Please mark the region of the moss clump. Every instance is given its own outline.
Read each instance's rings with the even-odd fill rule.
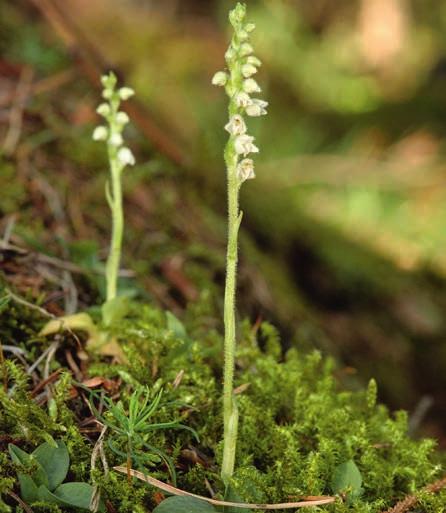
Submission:
[[[376,404],[376,384],[372,381],[366,390],[343,391],[334,376],[334,363],[317,352],[302,354],[293,347],[283,356],[278,334],[270,324],[264,324],[258,329],[243,322],[237,356],[236,384],[239,388],[240,425],[236,472],[233,481],[235,492],[247,502],[280,502],[307,495],[331,495],[333,475],[340,464],[353,460],[361,472],[363,492],[354,502],[342,502],[320,509],[336,513],[356,512],[379,513],[406,495],[417,492],[441,475],[441,467],[437,463],[432,440],[412,440],[407,434],[407,416],[403,411],[391,415],[384,406]],[[121,381],[120,399],[125,403],[137,384],[146,385],[154,391],[164,388],[163,402],[152,421],[163,422],[177,419],[196,430],[200,437],[199,445],[189,432],[170,430],[150,432],[150,444],[166,452],[175,460],[179,487],[207,496],[205,480],[217,491],[223,489],[219,476],[222,430],[221,407],[221,338],[215,330],[201,328],[198,317],[185,327],[170,314],[147,305],[133,304],[127,318],[111,329],[122,343],[130,363],[115,365],[98,355],[89,363],[88,374]],[[27,381],[19,365],[8,362],[10,386],[16,384],[13,394],[0,393],[0,435],[7,433],[20,439],[25,449],[31,448],[46,436],[60,437],[67,443],[71,457],[71,469],[76,479],[89,481],[90,455],[95,438],[81,433],[78,426],[83,417],[92,413],[83,411],[80,398],[69,398],[70,379],[66,373],[60,380],[53,396],[56,404],[52,417],[29,396]],[[111,472],[106,477],[98,467],[94,473],[105,498],[121,513],[151,511],[159,499],[156,490],[137,480],[128,485],[126,477]],[[444,494],[422,494],[420,500],[426,513],[439,513],[444,502]],[[11,486],[12,467],[1,467],[0,484],[2,490]],[[111,451],[106,443],[104,447],[109,466],[123,463],[123,458]],[[169,480],[167,469],[160,465],[146,470],[161,479]],[[6,405],[11,398],[16,402],[14,410]]]

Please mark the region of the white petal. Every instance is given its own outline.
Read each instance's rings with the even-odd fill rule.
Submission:
[[[254,50],[252,46],[248,43],[243,43],[240,48],[240,56],[245,57],[243,56],[247,56],[253,53]]]
[[[119,89],[119,95],[122,100],[127,100],[132,96],[135,94],[133,89],[132,89],[128,87],[123,87]]]
[[[96,110],[96,112],[100,115],[104,117],[109,115],[111,110],[109,105],[106,103],[101,103]]]
[[[104,126],[99,126],[95,128],[95,129],[92,136],[93,140],[97,141],[101,141],[106,140],[108,135],[108,131],[106,127]]]
[[[110,136],[109,141],[109,143],[112,145],[117,147],[122,145],[123,143],[123,139],[120,133],[114,133]]]
[[[134,165],[135,163],[135,159],[133,155],[133,154],[129,148],[123,147],[118,152],[118,158],[122,165]]]
[[[225,128],[230,134],[235,135],[240,135],[245,134],[247,129],[243,117],[237,114],[237,115],[232,116]]]
[[[124,125],[128,123],[129,122],[129,118],[127,114],[125,112],[119,111],[116,116],[116,120],[119,124]]]
[[[257,73],[257,69],[254,65],[247,63],[249,64],[244,64],[242,67],[242,73],[245,78],[248,78]]]
[[[243,90],[248,94],[256,92],[261,92],[261,89],[255,80],[251,78],[247,78],[243,83]]]
[[[227,73],[226,73],[222,71],[218,71],[213,77],[212,80],[212,84],[218,86],[223,86],[227,83],[228,77]]]
[[[245,158],[238,164],[237,169],[237,177],[239,178],[240,182],[244,182],[246,180],[255,178],[254,165],[253,160],[248,158]]]
[[[240,108],[245,108],[252,103],[250,96],[246,93],[245,92],[241,92],[236,95],[235,99],[236,105]]]

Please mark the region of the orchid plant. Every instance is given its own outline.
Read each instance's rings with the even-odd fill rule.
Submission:
[[[246,5],[239,2],[229,15],[229,20],[233,28],[233,36],[229,47],[225,55],[228,70],[216,72],[212,80],[213,85],[224,87],[229,99],[229,120],[224,129],[230,134],[224,152],[224,157],[227,173],[228,209],[228,232],[224,310],[224,389],[223,394],[224,426],[223,457],[221,474],[224,481],[228,482],[234,471],[238,423],[238,410],[233,390],[236,341],[235,304],[238,254],[238,234],[243,214],[239,207],[239,194],[241,185],[247,180],[255,178],[254,161],[247,156],[260,151],[254,143],[254,137],[248,134],[245,116],[254,117],[265,115],[268,102],[251,96],[255,93],[260,93],[261,89],[253,77],[262,63],[254,54],[254,50],[250,43],[250,34],[255,29],[255,25],[246,21]]]
[[[124,226],[122,175],[126,167],[135,164],[135,159],[130,149],[124,145],[123,134],[124,128],[130,122],[127,114],[120,110],[121,102],[129,99],[135,92],[129,87],[117,88],[117,77],[112,71],[100,78],[103,87],[102,96],[104,100],[97,108],[97,113],[104,118],[106,124],[97,126],[93,133],[93,140],[106,142],[110,172],[110,180],[106,181],[105,193],[112,217],[112,232],[109,253],[105,269],[106,285],[106,300],[102,307],[102,317],[104,326],[108,326],[125,314],[126,310],[125,298],[117,295],[117,290]],[[99,330],[87,313],[82,312],[52,320],[46,324],[41,332],[43,336],[53,334],[61,330],[79,330],[86,331],[89,337],[87,343],[90,348],[100,350],[101,353],[116,356],[122,360],[123,356],[122,351],[115,339],[109,337],[108,333]]]

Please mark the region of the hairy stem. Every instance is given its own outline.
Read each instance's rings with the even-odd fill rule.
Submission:
[[[116,151],[113,147],[109,151],[111,171],[111,198],[109,198],[112,217],[112,234],[109,253],[106,265],[106,279],[107,283],[106,296],[106,300],[108,301],[116,297],[118,276],[120,263],[123,232],[124,220],[122,204],[122,197],[121,172],[115,155]]]
[[[237,264],[238,260],[238,233],[241,220],[241,213],[239,213],[239,185],[236,174],[237,156],[234,150],[233,138],[230,138],[226,147],[225,156],[228,178],[228,235],[226,265],[226,276],[224,306],[224,388],[223,392],[224,414],[224,441],[223,458],[221,475],[225,481],[232,476],[234,468],[238,421],[238,415],[233,390],[236,338],[235,305]]]

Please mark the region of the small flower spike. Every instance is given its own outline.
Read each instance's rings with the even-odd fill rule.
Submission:
[[[129,116],[124,112],[119,110],[121,102],[130,98],[134,93],[133,89],[128,87],[116,88],[117,84],[116,76],[111,72],[100,79],[104,88],[102,94],[103,98],[107,100],[99,105],[96,112],[107,121],[108,127],[102,125],[95,128],[93,135],[94,141],[106,141],[108,148],[110,161],[115,163],[120,173],[127,165],[134,165],[135,161],[133,155],[129,149],[123,146],[124,142],[122,134],[124,128],[129,122]]]
[[[240,186],[246,179],[255,177],[253,161],[245,158],[240,162],[238,160],[252,153],[258,153],[259,149],[254,143],[254,138],[249,135],[244,116],[253,117],[259,117],[267,114],[268,102],[258,98],[251,98],[252,94],[261,92],[261,88],[253,76],[257,74],[261,63],[260,59],[254,55],[254,49],[250,42],[250,36],[255,28],[254,24],[246,21],[246,6],[239,3],[231,12],[229,18],[234,31],[231,43],[225,54],[227,69],[217,72],[212,79],[212,84],[217,86],[224,87],[230,100],[229,110],[230,118],[224,128],[231,135],[225,153],[227,164],[229,164],[228,154],[236,155],[236,163],[231,163],[232,173]]]
[[[117,287],[124,227],[123,194],[121,181],[124,168],[135,165],[135,159],[131,150],[124,145],[123,134],[124,128],[129,122],[129,116],[124,112],[119,110],[122,101],[129,99],[135,92],[129,87],[117,88],[117,77],[111,72],[101,78],[103,89],[102,96],[105,101],[99,105],[96,111],[105,121],[107,126],[101,125],[95,128],[92,136],[95,141],[105,141],[107,145],[110,174],[110,178],[106,185],[106,197],[112,214],[112,234],[109,253],[105,269],[106,283],[106,298],[107,302],[115,299],[117,295]]]

